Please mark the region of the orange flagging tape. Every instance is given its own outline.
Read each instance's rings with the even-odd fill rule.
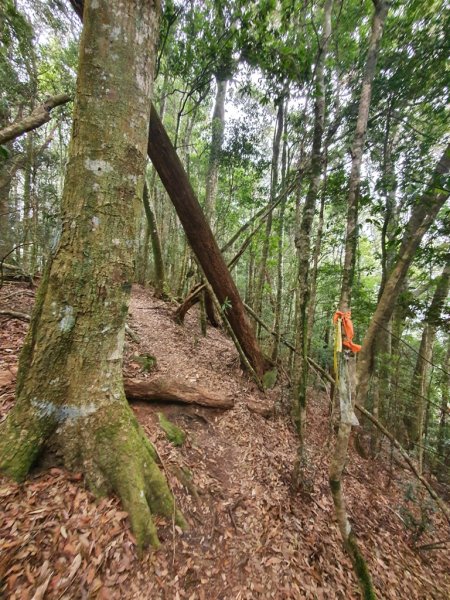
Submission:
[[[340,319],[341,319],[346,339],[343,340],[343,345],[348,348],[355,353],[359,352],[361,349],[361,345],[355,344],[352,340],[354,336],[354,331],[353,324],[351,320],[351,311],[345,312],[340,311],[336,311],[333,317],[333,323],[335,323]]]

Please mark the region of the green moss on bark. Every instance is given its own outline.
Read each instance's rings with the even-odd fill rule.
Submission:
[[[184,442],[186,437],[186,433],[180,428],[175,425],[168,420],[163,413],[158,413],[159,424],[165,433],[167,438],[173,445],[178,446],[182,446]]]
[[[360,551],[355,538],[353,534],[351,534],[346,541],[346,547],[352,561],[360,586],[363,598],[363,600],[376,600],[377,597],[374,589],[369,571],[365,560]]]

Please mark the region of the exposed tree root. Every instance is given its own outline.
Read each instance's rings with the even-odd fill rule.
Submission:
[[[21,320],[26,322],[30,322],[30,317],[28,314],[16,311],[10,310],[0,310],[0,316],[7,316],[16,319]]]
[[[186,523],[181,513],[176,509],[173,496],[164,477],[157,464],[157,453],[145,435],[127,404],[123,400],[117,407],[105,406],[91,414],[87,406],[83,414],[69,414],[67,406],[51,413],[38,406],[30,406],[24,419],[24,406],[20,411],[12,410],[1,429],[0,446],[0,472],[18,481],[22,481],[39,456],[51,446],[62,458],[64,465],[71,470],[82,470],[90,489],[99,497],[114,491],[118,495],[130,517],[132,529],[139,547],[158,546],[159,542],[152,515],[161,515],[168,518],[174,518],[178,525],[185,528]],[[110,410],[114,410],[114,419],[110,418]]]

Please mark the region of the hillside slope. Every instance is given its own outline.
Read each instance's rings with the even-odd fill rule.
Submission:
[[[235,398],[235,408],[225,411],[182,405],[133,404],[136,415],[157,448],[177,501],[191,526],[184,534],[170,522],[157,521],[163,545],[157,552],[149,552],[138,559],[126,515],[115,498],[98,501],[85,489],[80,474],[68,473],[58,467],[37,469],[22,486],[0,479],[0,574],[4,598],[19,600],[49,598],[236,600],[247,599],[360,598],[350,563],[342,550],[327,482],[327,471],[330,452],[328,402],[324,394],[310,389],[309,420],[309,492],[292,495],[290,481],[297,441],[287,413],[287,391],[279,387],[264,396],[242,371],[232,343],[221,331],[210,328],[203,339],[195,310],[188,314],[184,327],[173,322],[174,305],[156,300],[148,290],[133,288],[129,325],[140,338],[140,344],[127,340],[125,375],[131,377],[161,377],[203,387]],[[441,517],[429,504],[425,534],[406,526],[429,501],[406,470],[385,461],[365,461],[352,451],[345,479],[350,515],[368,561],[380,599],[442,599],[450,597],[449,565],[446,550],[422,550],[413,548],[450,537]],[[2,419],[13,402],[16,360],[28,324],[0,315],[0,408]],[[33,301],[33,291],[17,285],[0,289],[0,307],[30,312]],[[158,423],[158,411],[187,432],[186,442],[180,448],[170,445]],[[248,410],[248,402],[274,403],[275,413],[268,419]],[[156,358],[156,368],[145,374],[136,356],[148,353]]]

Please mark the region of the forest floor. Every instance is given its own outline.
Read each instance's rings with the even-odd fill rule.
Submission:
[[[81,475],[56,468],[33,472],[21,486],[0,478],[0,597],[17,600],[93,598],[98,599],[232,600],[249,599],[349,599],[360,598],[350,562],[343,552],[326,477],[330,458],[328,401],[324,392],[310,390],[308,420],[308,491],[293,495],[290,484],[297,439],[287,414],[287,390],[279,386],[263,395],[242,372],[234,347],[219,329],[208,328],[207,338],[201,336],[197,310],[191,310],[183,327],[172,321],[175,305],[154,299],[148,290],[133,288],[129,324],[142,340],[137,344],[127,339],[125,375],[139,378],[161,376],[233,396],[236,407],[226,411],[180,405],[133,404],[133,411],[157,448],[177,502],[191,526],[186,533],[161,518],[157,520],[162,547],[138,557],[126,514],[115,497],[97,500],[85,489]],[[443,519],[406,469],[384,457],[365,461],[351,448],[345,476],[345,488],[351,520],[369,566],[380,599],[446,599],[450,597],[448,549],[432,550],[420,547],[450,537]],[[0,419],[4,417],[14,401],[14,384],[18,355],[28,323],[0,316]],[[0,307],[30,313],[35,294],[26,285],[5,285],[0,291]],[[158,424],[158,410],[186,431],[188,437],[182,447],[171,446]],[[275,414],[268,419],[248,410],[248,401],[274,404]],[[157,357],[157,367],[147,375],[134,357],[145,352]],[[178,467],[193,475],[190,483],[183,486],[174,474]]]

